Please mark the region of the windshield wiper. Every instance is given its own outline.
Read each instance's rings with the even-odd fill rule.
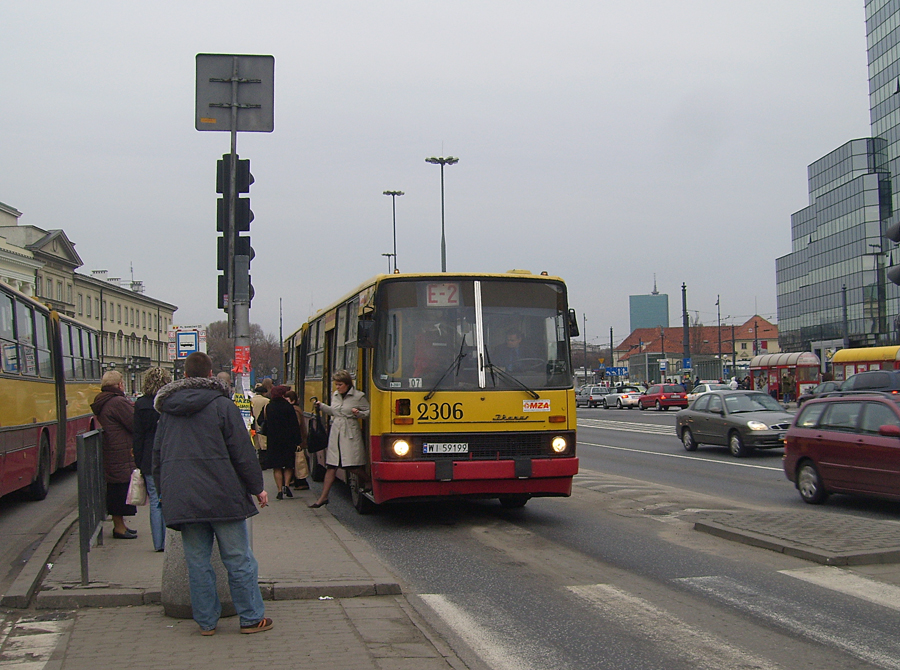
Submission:
[[[490,359],[488,355],[488,362],[483,366],[491,371],[492,381],[496,386],[496,382],[493,376],[495,370],[502,378],[503,378],[514,383],[524,390],[534,399],[539,399],[540,397],[538,393],[533,390],[516,377],[497,366],[490,363]]]
[[[467,355],[464,351],[465,339],[464,337],[461,343],[460,350],[458,354],[425,397],[424,398],[425,401],[430,400],[434,395],[440,385],[451,371],[456,367],[456,375],[458,376],[462,360]]]

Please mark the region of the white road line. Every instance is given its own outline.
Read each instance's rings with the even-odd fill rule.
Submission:
[[[585,442],[580,440],[576,443],[581,446],[593,446],[607,449],[632,452],[650,456],[690,460],[697,463],[733,467],[740,467],[773,471],[783,472],[783,468],[767,466],[755,465],[741,462],[723,461],[713,460],[683,455],[648,451],[637,449]]]
[[[534,666],[521,656],[521,645],[511,646],[517,641],[510,639],[499,639],[493,635],[487,627],[481,624],[466,611],[453,603],[441,594],[420,594],[420,598],[434,611],[458,634],[483,661],[494,670],[539,670],[539,666]]]
[[[818,566],[814,567],[780,571],[782,574],[865,600],[869,602],[895,610],[900,611],[900,587],[888,584],[855,574],[844,569],[831,566]]]
[[[806,605],[752,589],[730,578],[711,576],[676,580],[712,597],[792,632],[797,635],[841,650],[865,662],[891,670],[900,670],[900,645],[893,635],[878,634],[869,628],[854,624],[845,617],[831,615],[828,611],[811,610]]]
[[[629,594],[611,585],[605,584],[566,587],[575,595],[585,600],[611,620],[624,626],[631,632],[643,636],[662,649],[665,653],[685,660],[698,670],[719,670],[723,668],[734,668],[775,669],[780,667],[766,659],[754,655],[730,644],[706,632],[690,626],[682,620],[656,607],[647,601]]]
[[[637,432],[649,434],[661,434],[675,436],[675,426],[661,426],[653,424],[649,424],[604,420],[598,420],[584,419],[578,421],[578,425],[586,428],[616,430],[627,432]]]
[[[6,634],[0,642],[1,651],[0,658],[0,667],[13,667],[17,670],[41,670],[47,665],[61,638],[73,624],[71,619],[43,621],[36,617],[26,617],[18,620],[14,625],[3,628]]]

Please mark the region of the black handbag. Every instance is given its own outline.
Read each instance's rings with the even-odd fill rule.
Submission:
[[[264,407],[259,417],[257,417],[255,421],[256,425],[256,431],[258,435],[266,436],[267,432],[266,411],[265,407]]]
[[[311,453],[316,453],[327,448],[328,444],[328,432],[317,406],[314,414],[310,417],[308,422],[307,451]]]

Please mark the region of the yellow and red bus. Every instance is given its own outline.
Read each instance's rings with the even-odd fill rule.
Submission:
[[[520,271],[494,274],[397,274],[376,276],[313,317],[285,341],[286,371],[307,411],[312,397],[329,402],[332,374],[346,368],[371,402],[370,418],[362,423],[368,446],[371,491],[361,491],[353,476],[348,481],[355,506],[361,513],[380,503],[454,497],[497,498],[505,507],[521,507],[533,496],[570,496],[573,476],[577,473],[575,400],[569,341],[578,331],[574,311],[568,308],[566,286],[560,278]]]
[[[97,332],[0,283],[0,496],[26,488],[31,497],[39,500],[46,497],[52,472],[76,463],[76,436],[95,427],[89,404],[99,391],[100,363]]]

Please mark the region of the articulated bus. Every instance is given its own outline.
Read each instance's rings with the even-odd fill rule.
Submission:
[[[368,447],[371,490],[361,491],[355,476],[348,477],[353,504],[363,514],[379,503],[461,497],[498,499],[504,507],[523,507],[532,496],[570,496],[573,476],[577,473],[575,401],[569,339],[579,334],[574,311],[568,308],[566,287],[562,279],[521,271],[498,274],[380,274],[316,315],[285,341],[286,378],[292,381],[307,412],[314,397],[329,403],[334,372],[346,368],[370,401],[371,414],[362,424]],[[317,457],[321,468],[324,451]]]
[[[89,404],[99,391],[100,365],[97,332],[0,283],[0,496],[26,487],[31,497],[39,500],[46,497],[52,472],[76,463],[77,449],[76,436],[93,428],[95,424]]]

